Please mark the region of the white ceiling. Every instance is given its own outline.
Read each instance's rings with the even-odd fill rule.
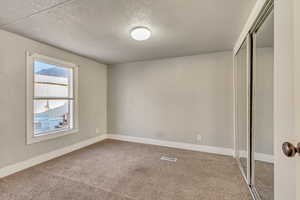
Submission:
[[[80,54],[107,64],[128,62],[197,54],[218,51],[231,50],[256,0],[25,0],[0,0],[0,28]],[[150,40],[140,42],[132,40],[129,36],[129,30],[136,26],[148,26],[152,31],[152,36]]]

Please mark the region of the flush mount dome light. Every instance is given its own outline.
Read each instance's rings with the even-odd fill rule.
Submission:
[[[149,29],[145,27],[136,27],[132,29],[130,33],[131,36],[134,40],[141,41],[149,39],[151,37],[151,33],[150,29]]]

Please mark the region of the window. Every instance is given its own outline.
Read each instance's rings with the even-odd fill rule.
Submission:
[[[57,137],[76,132],[78,131],[77,117],[78,111],[76,94],[77,96],[77,67],[75,64],[36,54],[27,53],[27,143],[29,144]]]

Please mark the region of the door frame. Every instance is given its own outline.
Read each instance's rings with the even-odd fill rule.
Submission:
[[[300,76],[300,4],[299,0],[294,0],[293,9],[294,7],[294,17],[293,15],[294,21],[294,60],[295,74],[294,72],[295,79],[295,102],[299,102],[300,100],[299,86],[300,82],[299,78]],[[297,111],[295,114],[295,121],[296,125],[295,128],[296,142],[300,142],[300,133],[299,135],[300,129],[300,107],[299,103],[295,105],[295,110]],[[297,161],[296,168],[297,174],[297,178],[296,187],[299,188],[300,186],[300,160],[298,156]],[[298,188],[297,193],[297,199],[300,199],[300,191]],[[297,85],[298,87],[297,89],[296,87]]]
[[[300,74],[296,74],[297,70],[294,62],[295,57],[295,34],[294,30],[295,28],[296,14],[294,5],[298,0],[275,0],[274,17],[275,17],[274,26],[274,42],[275,40],[274,49],[274,137],[275,141],[274,146],[275,164],[274,175],[275,187],[274,185],[275,193],[275,200],[282,200],[286,199],[293,200],[297,199],[296,161],[300,157],[288,158],[282,153],[281,147],[283,142],[290,142],[296,145],[297,141],[296,125],[295,121],[296,119],[295,110],[299,103],[295,104],[295,94],[300,93],[295,90],[295,85]],[[298,76],[296,80],[294,76]]]

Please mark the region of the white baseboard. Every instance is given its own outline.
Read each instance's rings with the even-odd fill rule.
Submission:
[[[0,178],[13,174],[20,171],[31,167],[47,161],[58,157],[74,151],[85,147],[90,145],[101,141],[107,138],[107,134],[103,134],[105,135],[98,136],[66,147],[44,154],[41,155],[27,160],[14,164],[8,166],[0,169]]]
[[[152,139],[146,138],[136,137],[123,135],[111,134],[107,134],[108,138],[111,139],[119,140],[124,141],[139,143],[155,145],[169,147],[181,149],[196,151],[205,152],[209,153],[225,155],[232,156],[234,152],[233,149],[210,146],[193,144],[177,142],[173,142],[169,141]]]
[[[272,155],[260,153],[255,153],[254,156],[256,160],[270,163],[274,163],[274,156]]]
[[[202,145],[193,144],[177,142],[168,141],[137,137],[123,135],[109,134],[103,134],[103,135],[86,140],[61,149],[56,150],[48,153],[37,156],[33,158],[10,165],[0,169],[0,178],[10,175],[23,170],[39,164],[58,157],[93,144],[107,139],[111,139],[123,141],[155,145],[175,148],[203,152],[232,156],[234,152],[233,149]]]
[[[269,154],[258,153],[254,153],[255,160],[256,160],[269,163],[274,163],[274,156]],[[244,157],[245,159],[246,155],[246,151],[239,151],[239,155],[240,157]]]

